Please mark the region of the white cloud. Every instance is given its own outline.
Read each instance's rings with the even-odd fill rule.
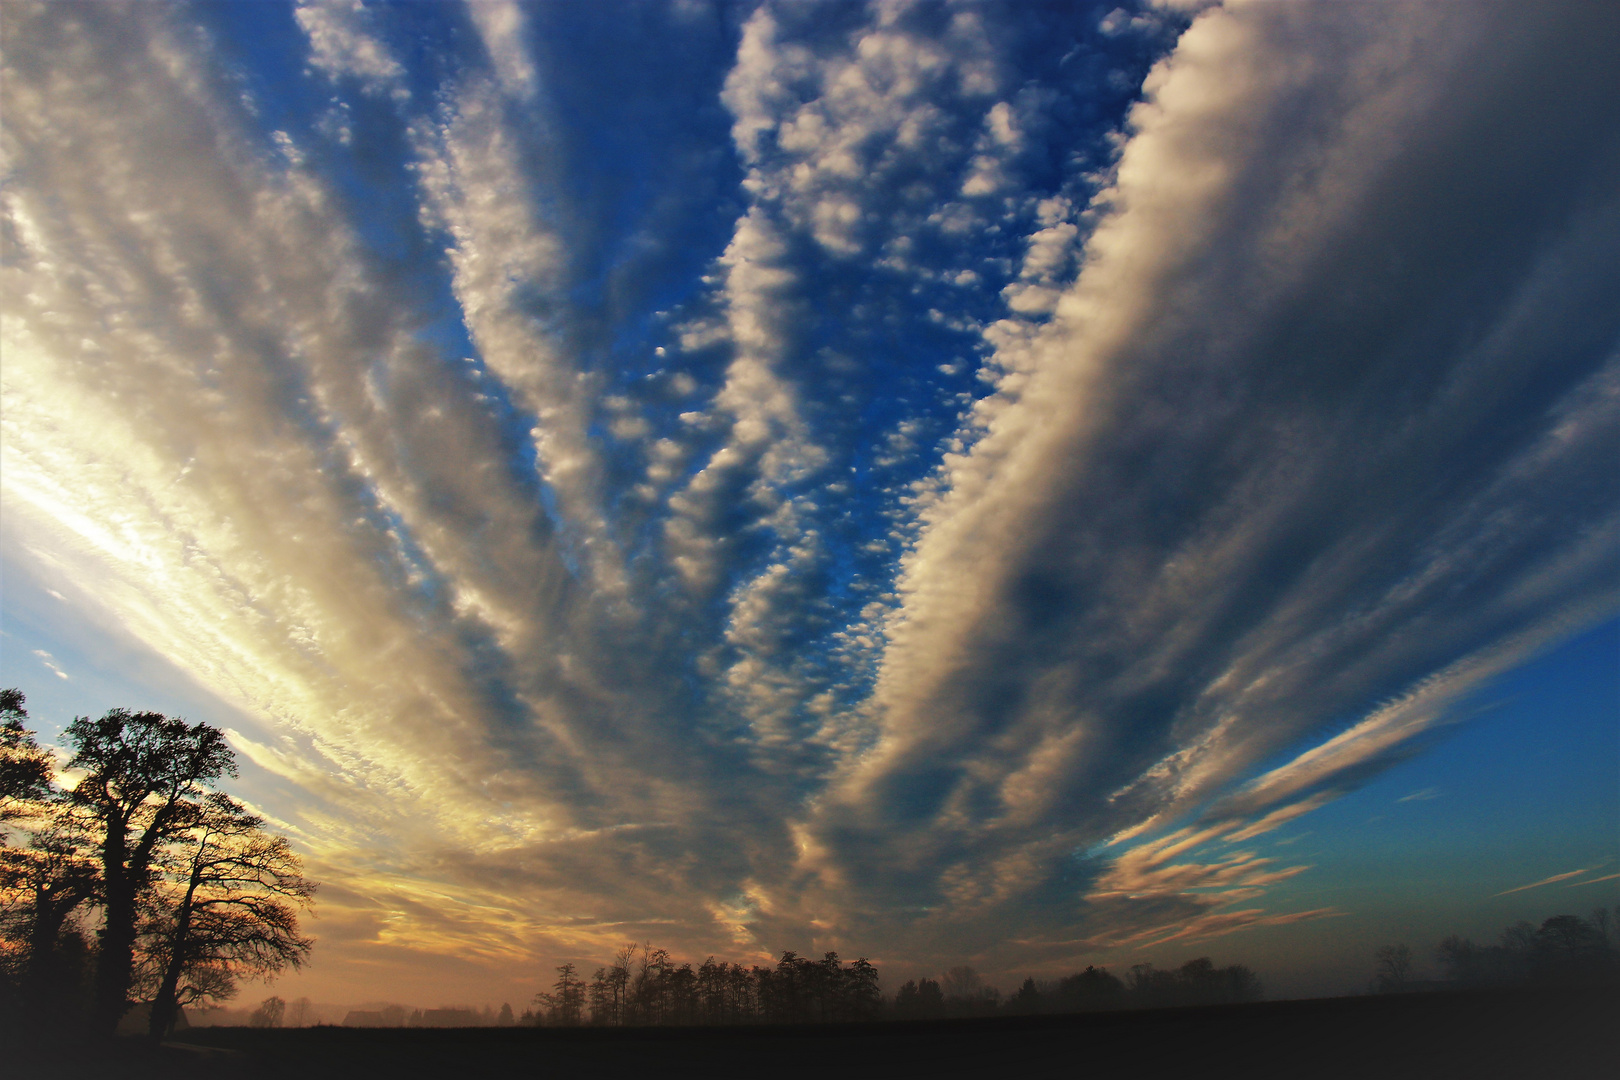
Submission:
[[[359,0],[301,0],[294,16],[310,41],[310,65],[334,80],[345,77],[356,78],[368,93],[408,100],[410,93],[404,82],[404,68],[374,32],[373,11]]]
[[[470,0],[466,7],[488,53],[502,88],[507,94],[520,100],[533,100],[538,88],[538,75],[523,40],[525,20],[522,8],[515,0]]]

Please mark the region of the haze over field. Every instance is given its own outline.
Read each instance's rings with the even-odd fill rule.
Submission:
[[[319,882],[313,965],[275,990],[325,1001],[522,1002],[566,959],[595,967],[629,940],[753,963],[785,950],[872,957],[885,983],[967,962],[996,981],[1144,958],[1245,960],[1277,990],[1366,979],[1372,947],[1617,902],[1620,879],[1620,7],[1606,3],[606,3],[8,3],[3,8],[3,686],[20,686],[46,743],[77,713],[154,707],[227,728],[244,773],[233,789],[290,838]]]

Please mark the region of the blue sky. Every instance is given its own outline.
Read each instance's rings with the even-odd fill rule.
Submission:
[[[87,4],[8,8],[5,150],[4,683],[22,687],[43,733],[114,705],[163,708],[227,727],[245,767],[240,792],[296,841],[322,885],[315,996],[508,999],[554,960],[597,960],[634,937],[695,957],[836,949],[916,974],[967,961],[994,978],[1218,952],[1301,992],[1353,982],[1375,946],[1613,901],[1620,814],[1620,469],[1620,149],[1614,15],[1597,8],[1427,5],[715,4]]]

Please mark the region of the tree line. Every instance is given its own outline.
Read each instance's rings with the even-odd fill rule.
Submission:
[[[1004,998],[996,988],[985,985],[972,967],[954,967],[935,980],[926,978],[901,985],[890,1008],[896,1020],[998,1015],[1034,1015],[1219,1004],[1259,1000],[1264,993],[1261,982],[1248,967],[1236,964],[1219,968],[1206,956],[1170,969],[1161,969],[1148,962],[1131,966],[1122,980],[1104,967],[1088,966],[1085,970],[1054,979],[1026,978],[1014,993]]]
[[[523,1023],[548,1026],[682,1026],[763,1023],[833,1023],[877,1019],[883,1008],[877,968],[864,958],[845,964],[831,951],[818,961],[786,951],[774,967],[744,966],[708,957],[702,964],[676,963],[665,949],[633,944],[622,947],[609,964],[598,968],[587,982],[571,962],[558,967],[552,989],[540,992],[521,1019]]]
[[[1456,935],[1447,936],[1432,950],[1440,979],[1418,979],[1414,951],[1404,943],[1384,946],[1377,951],[1372,990],[1379,993],[1401,993],[1419,990],[1527,987],[1584,987],[1620,984],[1620,949],[1614,939],[1613,928],[1620,919],[1620,907],[1611,910],[1599,907],[1588,918],[1567,914],[1547,918],[1539,927],[1522,920],[1502,930],[1496,943],[1482,945]]]
[[[303,963],[314,942],[299,932],[298,915],[309,907],[316,885],[302,877],[300,861],[285,839],[267,832],[264,821],[218,787],[222,778],[238,775],[233,753],[220,729],[155,713],[113,709],[100,718],[76,717],[63,733],[72,755],[61,772],[79,777],[70,787],[60,783],[53,757],[28,728],[24,694],[15,688],[0,690],[0,1020],[32,1038],[73,1028],[95,1037],[110,1037],[133,1005],[147,1006],[146,1032],[156,1040],[170,1033],[183,1006],[217,1004],[235,996],[240,979],[266,977]]]
[[[1031,1015],[1256,1001],[1263,995],[1260,980],[1244,965],[1218,967],[1208,958],[1198,958],[1171,970],[1144,963],[1131,967],[1123,980],[1097,966],[1054,980],[1025,979],[1017,992],[1005,998],[968,966],[954,967],[936,979],[907,980],[890,999],[882,993],[878,969],[864,957],[846,964],[830,951],[820,961],[785,951],[773,967],[740,965],[708,957],[702,964],[676,963],[665,949],[631,943],[586,979],[574,963],[560,965],[550,988],[537,994],[518,1022],[538,1026],[622,1026],[826,1023],[1004,1015]]]

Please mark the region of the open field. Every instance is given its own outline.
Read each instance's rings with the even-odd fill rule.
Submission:
[[[308,1078],[384,1076],[612,1077],[696,1074],[715,1077],[1066,1076],[1107,1072],[1134,1077],[1233,1075],[1248,1077],[1593,1078],[1613,1076],[1620,1057],[1620,992],[1591,994],[1444,994],[1326,999],[1178,1010],[849,1026],[610,1030],[604,1029],[197,1029],[157,1050],[126,1043],[111,1061],[56,1054],[39,1075],[112,1077],[189,1076]]]

